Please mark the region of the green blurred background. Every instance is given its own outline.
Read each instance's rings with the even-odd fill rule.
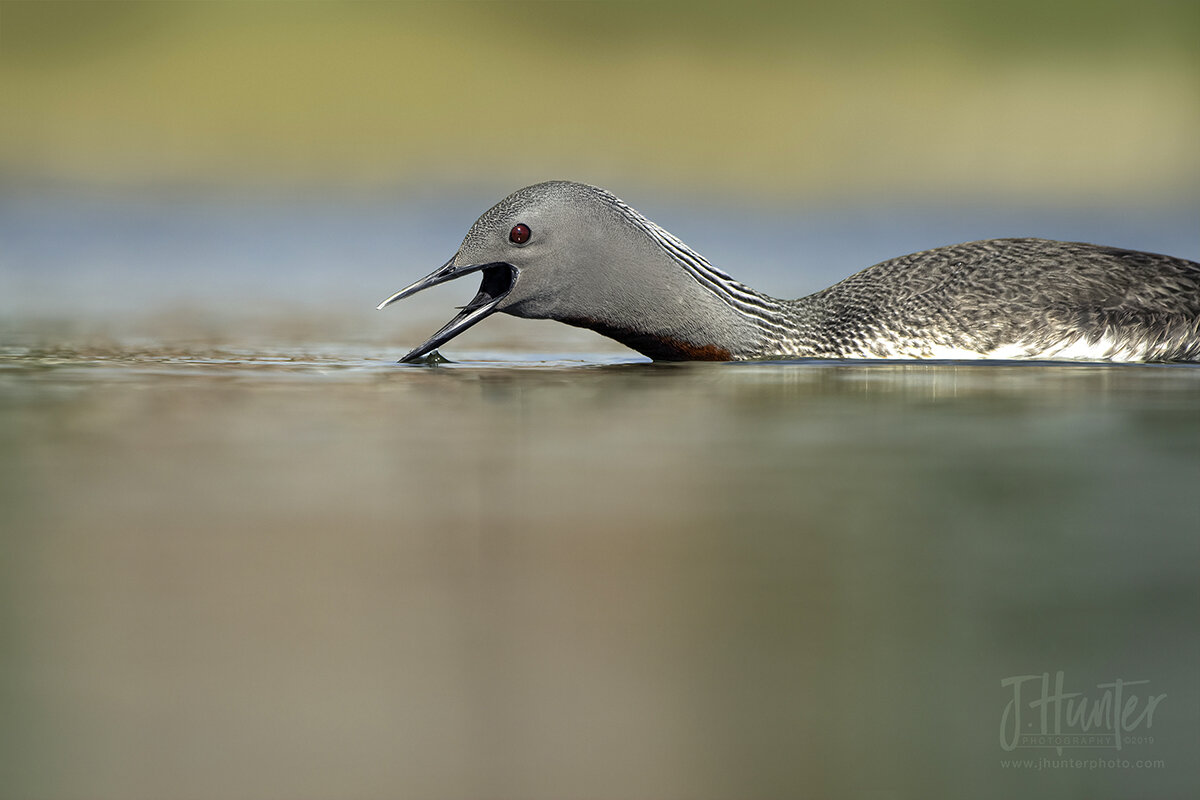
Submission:
[[[402,185],[426,182],[520,184],[556,175],[619,187],[628,184],[789,196],[955,194],[1160,201],[1194,194],[1200,178],[1200,4],[1189,0],[1010,0],[1002,2],[856,0],[759,5],[743,3],[552,2],[298,3],[18,2],[0,1],[0,176],[11,186],[45,181],[110,185]]]

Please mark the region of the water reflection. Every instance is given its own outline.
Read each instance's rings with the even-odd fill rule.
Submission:
[[[3,645],[7,714],[0,735],[12,795],[65,797],[202,796],[543,797],[1167,796],[1193,794],[1199,645],[1196,633],[1200,369],[1184,367],[874,364],[649,365],[599,353],[590,365],[511,361],[418,368],[390,365],[390,351],[330,345],[288,350],[9,351],[0,368],[0,497],[5,507]],[[1149,743],[1128,746],[1120,758],[1163,760],[1162,768],[1014,770],[1000,744],[1004,677],[1060,670],[1083,689],[1120,677],[1163,692]]]

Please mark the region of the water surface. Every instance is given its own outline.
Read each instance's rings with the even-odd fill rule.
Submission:
[[[3,542],[5,720],[0,726],[9,790],[22,797],[297,796],[549,797],[1188,796],[1196,790],[1199,523],[1200,368],[1159,366],[801,363],[653,365],[617,352],[548,355],[460,350],[461,363],[433,368],[395,365],[390,349],[326,343],[270,348],[59,345],[10,345],[0,359],[0,467],[6,531]],[[1064,765],[1055,749],[1003,749],[1004,678],[1063,671],[1068,690],[1100,697],[1099,684],[1140,680],[1138,695],[1166,695],[1128,744],[1062,751],[1110,767]],[[1058,767],[1012,767],[1017,759],[1055,758]]]

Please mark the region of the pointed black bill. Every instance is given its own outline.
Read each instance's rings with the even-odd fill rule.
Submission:
[[[432,351],[494,312],[498,304],[511,290],[516,278],[516,268],[504,262],[456,266],[452,258],[441,267],[425,277],[398,291],[377,306],[378,310],[427,288],[476,272],[483,272],[483,278],[479,291],[471,302],[461,308],[457,315],[425,342],[400,359],[400,363],[412,362]]]

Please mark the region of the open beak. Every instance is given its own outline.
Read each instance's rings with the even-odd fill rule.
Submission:
[[[400,363],[412,362],[437,348],[495,311],[496,307],[512,289],[517,276],[517,268],[504,262],[456,266],[453,257],[441,267],[425,277],[398,291],[378,305],[377,309],[381,310],[391,304],[427,288],[476,272],[483,272],[483,278],[479,291],[474,299],[460,309],[460,313],[451,320],[425,342],[400,359]]]

